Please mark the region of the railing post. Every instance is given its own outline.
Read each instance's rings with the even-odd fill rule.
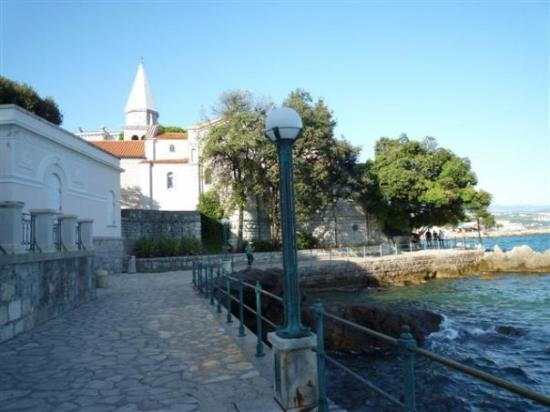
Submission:
[[[198,273],[198,287],[199,293],[202,293],[203,283],[203,263],[201,262],[199,262]]]
[[[222,293],[221,295],[220,278],[221,280],[220,273],[220,267],[218,267],[216,280],[217,296],[217,313],[222,313],[221,306],[221,299]]]
[[[209,298],[210,290],[210,280],[209,278],[210,264],[207,264],[206,268],[205,269],[205,289],[204,298],[207,299]]]
[[[227,310],[227,323],[232,323],[231,306],[232,302],[231,293],[231,281],[229,277],[229,275],[225,274],[226,278],[226,286],[227,306],[226,304]]]
[[[366,258],[366,246],[363,246],[363,258]]]
[[[255,287],[256,307],[256,333],[257,337],[256,352],[255,357],[261,357],[265,355],[263,342],[262,339],[262,326],[261,303],[261,294],[262,290],[261,285],[258,280],[256,283]]]
[[[383,246],[381,243],[379,246],[379,252],[381,258],[383,255]]]
[[[312,313],[316,323],[317,349],[316,348],[317,362],[318,381],[319,397],[319,401],[318,412],[328,412],[328,402],[326,392],[325,356],[324,343],[324,309],[320,300],[316,299],[315,303],[311,306]]]
[[[209,276],[210,278],[210,304],[213,305],[214,305],[214,293],[215,289],[214,282],[214,272],[213,267],[211,267]]]
[[[406,412],[416,412],[415,387],[414,358],[415,360],[414,350],[416,347],[416,342],[410,331],[410,327],[405,325],[402,329],[402,332],[398,340],[399,348],[403,357],[404,388],[404,403]]]
[[[245,336],[244,321],[244,310],[243,303],[244,305],[243,291],[243,287],[242,272],[240,272],[238,278],[238,285],[239,307],[239,336],[241,337]]]
[[[22,246],[23,237],[22,212],[24,206],[23,202],[6,201],[0,203],[0,226],[2,229],[0,232],[0,247],[7,253],[21,253],[26,252]]]
[[[196,264],[197,262],[193,260],[192,263],[192,281],[193,287],[197,288],[196,277]]]

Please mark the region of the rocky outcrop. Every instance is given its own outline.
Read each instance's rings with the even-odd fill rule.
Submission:
[[[400,336],[403,326],[409,326],[413,335],[419,344],[423,343],[426,336],[431,333],[439,330],[439,325],[442,320],[440,315],[424,310],[408,307],[401,307],[391,306],[375,303],[355,305],[327,304],[325,310],[344,319],[395,338]],[[365,352],[375,347],[381,347],[388,346],[388,344],[354,328],[333,320],[327,319],[325,326],[327,340],[326,345],[328,349],[356,353]],[[309,312],[303,317],[307,320],[311,319]]]
[[[496,245],[494,251],[486,253],[480,263],[479,269],[488,272],[550,272],[550,250],[543,252],[535,252],[528,246],[523,246],[515,247],[510,251],[504,252]]]
[[[428,334],[438,330],[441,316],[428,311],[403,306],[399,307],[375,303],[368,303],[359,305],[325,304],[325,311],[379,332],[395,337],[399,336],[404,325],[410,326],[412,333],[420,344]],[[385,346],[384,342],[375,339],[353,328],[331,320],[327,319],[325,324],[326,344],[328,349],[333,350],[352,352],[365,352],[375,347]],[[264,289],[278,296],[282,296],[282,269],[263,270],[255,269],[248,269],[234,275],[242,277],[243,281],[253,284],[258,280]],[[269,297],[263,296],[262,301],[262,314],[276,324],[282,324],[283,318],[282,303]],[[304,323],[314,329],[314,322],[309,309],[313,302],[307,299],[307,287],[302,289],[302,316]],[[243,288],[245,305],[255,308],[255,292],[250,288]],[[255,315],[245,311],[245,322],[248,328],[255,331],[256,325]],[[233,305],[233,314],[238,315],[237,305]],[[238,293],[234,286],[233,294]],[[264,328],[263,335],[267,334]]]

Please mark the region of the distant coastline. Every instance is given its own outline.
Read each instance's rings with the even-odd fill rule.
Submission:
[[[498,229],[489,231],[482,231],[481,233],[482,237],[494,237],[517,236],[525,236],[543,234],[550,234],[550,227],[545,228],[538,228],[515,230]],[[460,232],[446,231],[444,236],[448,239],[467,238],[477,238],[478,236],[477,231],[469,232]]]

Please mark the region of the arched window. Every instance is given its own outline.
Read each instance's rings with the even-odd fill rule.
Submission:
[[[54,173],[49,175],[46,184],[47,184],[48,198],[48,208],[58,211],[62,211],[62,187],[61,180],[57,174]]]
[[[192,149],[191,152],[191,163],[196,163],[196,149]]]
[[[116,210],[115,203],[115,196],[113,191],[109,191],[108,193],[107,202],[107,224],[110,225],[114,226],[116,225],[116,221],[115,210]]]
[[[145,135],[143,135],[142,137],[141,135],[141,140],[145,140]]]
[[[131,140],[139,140],[139,137],[137,135],[133,135],[131,138]]]
[[[174,179],[173,172],[168,172],[167,175],[167,189],[173,189],[174,187]]]
[[[169,151],[171,152],[175,152],[175,147],[172,143],[169,147]]]

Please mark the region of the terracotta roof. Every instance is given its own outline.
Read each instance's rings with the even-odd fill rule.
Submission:
[[[145,148],[144,141],[93,141],[89,143],[91,143],[103,150],[108,152],[117,157],[122,158],[145,158]]]
[[[155,138],[160,139],[179,139],[186,140],[187,138],[187,134],[186,132],[180,133],[175,133],[171,132],[173,133],[163,133],[156,136],[155,137]]]
[[[156,161],[150,160],[145,160],[140,163],[166,164],[184,164],[188,163],[188,159],[161,159],[159,160],[154,160]]]

